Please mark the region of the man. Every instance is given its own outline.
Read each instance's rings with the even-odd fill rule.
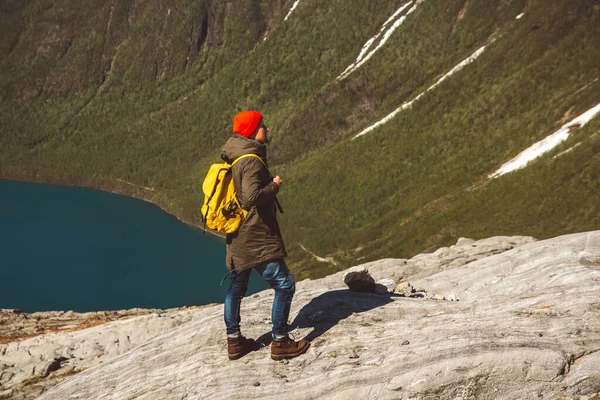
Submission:
[[[275,291],[272,309],[272,334],[271,357],[275,360],[292,358],[305,353],[310,344],[306,339],[296,342],[288,336],[288,321],[292,299],[295,292],[295,282],[283,259],[287,256],[276,217],[276,195],[282,187],[282,179],[278,176],[272,178],[266,166],[266,147],[269,129],[264,125],[262,115],[255,111],[246,111],[235,115],[233,123],[233,135],[225,144],[222,157],[225,161],[231,163],[240,156],[246,154],[257,154],[262,160],[249,156],[239,160],[231,169],[234,185],[241,206],[248,211],[248,215],[237,232],[226,235],[226,263],[230,273],[230,284],[225,300],[224,313],[228,342],[228,355],[230,360],[234,360],[258,348],[258,344],[252,339],[247,339],[240,333],[240,309],[241,301],[247,290],[249,277],[252,269],[256,270],[269,284]]]

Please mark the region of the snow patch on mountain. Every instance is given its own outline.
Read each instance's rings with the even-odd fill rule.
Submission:
[[[497,171],[487,177],[491,178],[495,178],[512,171],[523,168],[531,161],[550,151],[568,138],[572,129],[583,127],[600,112],[600,104],[599,104],[564,125],[558,130],[549,136],[534,144],[506,163],[501,166]]]
[[[410,101],[405,103],[382,119],[362,131],[352,138],[355,139],[368,133],[392,119],[401,111],[410,107],[426,93],[434,88],[449,77],[459,71],[467,65],[471,63],[481,55],[487,46],[483,46],[477,50],[470,56],[458,64],[447,73],[439,79],[425,91],[421,93]]]
[[[284,21],[287,21],[290,16],[295,9],[298,5],[300,0],[296,0],[294,4],[292,6],[288,13],[284,19]]]
[[[416,2],[407,12],[407,13],[399,18],[398,17],[406,8],[412,4],[412,1],[409,2],[401,6],[382,26],[377,34],[365,43],[355,62],[351,64],[336,78],[338,81],[344,79],[361,66],[370,58],[382,47],[392,34],[404,21],[408,15],[415,11],[419,2]],[[375,48],[370,51],[371,47],[383,34],[383,36]],[[389,27],[387,26],[394,20],[396,21]]]

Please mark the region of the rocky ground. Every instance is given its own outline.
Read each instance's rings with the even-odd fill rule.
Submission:
[[[0,309],[0,399],[30,399],[35,398],[50,387],[92,366],[98,365],[119,355],[189,320],[189,312],[202,307],[188,307],[186,308],[162,310],[154,309],[139,309],[78,313],[72,311],[24,313],[19,310]]]
[[[78,330],[120,319],[129,318],[133,316],[145,315],[162,311],[160,310],[138,309],[114,311],[104,311],[98,312],[78,313],[71,311],[53,311],[47,312],[25,313],[20,310],[12,309],[0,309],[0,344],[5,344],[11,342],[18,341],[44,334]]]
[[[269,398],[332,399],[363,398],[392,399],[600,399],[600,230],[539,241],[525,237],[498,237],[477,241],[462,238],[456,245],[406,260],[386,259],[357,267],[369,270],[380,294],[351,292],[343,281],[349,270],[321,279],[298,282],[291,318],[296,337],[308,337],[313,344],[306,354],[290,361],[272,362],[268,348],[272,291],[265,291],[244,299],[242,314],[244,334],[261,340],[267,346],[236,361],[227,360],[222,318],[222,305],[165,312],[154,310],[149,314],[130,317],[82,329],[47,333],[0,344],[0,398],[29,399],[116,399]]]

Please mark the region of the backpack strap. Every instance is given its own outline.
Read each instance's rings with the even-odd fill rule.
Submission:
[[[249,154],[245,154],[240,156],[234,160],[231,164],[232,167],[240,160],[244,158],[251,157],[258,158],[268,171],[268,168],[266,164],[262,158],[256,154],[250,153]],[[270,173],[269,171],[269,175],[271,175]]]
[[[232,168],[240,159],[250,157],[258,158],[265,167],[266,168],[269,175],[270,179],[273,179],[273,177],[269,170],[267,165],[263,159],[259,156],[257,154],[249,153],[240,156],[234,160],[231,164]],[[275,202],[278,209],[280,213],[283,213],[283,210],[276,196],[275,198]]]

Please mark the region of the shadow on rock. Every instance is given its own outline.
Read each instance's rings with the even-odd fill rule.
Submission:
[[[289,327],[290,331],[297,328],[314,328],[305,338],[310,341],[312,341],[322,335],[343,320],[355,313],[360,313],[371,310],[389,303],[392,301],[392,297],[401,297],[393,293],[383,294],[365,293],[355,292],[348,290],[337,290],[324,293],[313,299],[303,307]],[[271,343],[271,335],[268,331],[257,340],[266,345]]]

